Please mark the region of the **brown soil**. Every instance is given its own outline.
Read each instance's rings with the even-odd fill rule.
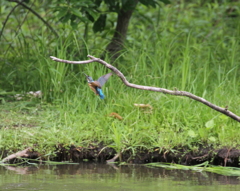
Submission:
[[[131,150],[126,150],[117,157],[116,161],[120,161],[135,164],[141,164],[153,162],[164,162],[180,164],[185,165],[193,165],[200,164],[206,161],[213,165],[229,166],[234,167],[240,167],[239,163],[240,155],[240,150],[232,148],[213,149],[211,146],[207,146],[199,145],[197,150],[193,151],[186,147],[179,148],[175,148],[168,150],[161,148],[156,148],[152,150],[148,150],[141,148],[137,148],[134,155]],[[56,148],[57,152],[55,157],[51,158],[52,161],[66,161],[81,162],[86,160],[91,161],[105,162],[113,158],[117,153],[113,148],[105,147],[102,143],[95,145],[91,145],[86,148],[72,146],[67,148],[60,145]],[[40,153],[39,153],[33,149],[27,152],[28,157],[24,156],[26,158],[35,159],[40,157],[44,160]],[[17,159],[13,159],[8,162],[12,163],[17,162]],[[4,154],[6,157],[7,153]]]

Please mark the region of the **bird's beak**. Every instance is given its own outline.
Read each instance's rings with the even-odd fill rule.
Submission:
[[[86,77],[90,77],[84,73],[83,73]]]
[[[92,81],[91,77],[84,73],[83,73],[86,77],[88,82],[91,82]]]

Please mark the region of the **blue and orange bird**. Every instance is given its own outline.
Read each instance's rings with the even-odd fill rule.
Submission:
[[[106,82],[112,74],[113,73],[109,73],[107,74],[102,76],[96,81],[93,80],[92,77],[89,76],[84,73],[87,79],[88,83],[89,86],[92,91],[102,99],[106,98],[105,97],[105,95],[103,93],[102,88],[101,90],[102,87]]]

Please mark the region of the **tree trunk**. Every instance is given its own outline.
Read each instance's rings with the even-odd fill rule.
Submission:
[[[122,50],[127,33],[128,27],[132,14],[136,7],[138,2],[138,0],[130,0],[131,4],[129,6],[129,4],[122,7],[118,13],[117,23],[113,38],[106,48],[106,49],[105,53],[109,53],[110,56],[112,61],[113,61],[120,55],[120,51]]]

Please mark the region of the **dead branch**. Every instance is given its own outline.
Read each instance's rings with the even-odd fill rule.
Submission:
[[[103,65],[114,72],[123,82],[126,86],[138,89],[146,90],[151,91],[159,92],[172,95],[179,96],[185,96],[190,98],[196,101],[200,102],[217,111],[239,122],[240,122],[240,117],[227,109],[228,108],[223,108],[213,104],[203,98],[197,96],[191,93],[185,91],[171,90],[166,89],[162,88],[147,86],[140,85],[129,83],[125,77],[118,69],[104,61],[99,58],[95,58],[94,56],[89,55],[87,56],[91,59],[90,60],[80,61],[72,61],[60,59],[55,57],[51,56],[50,57],[53,61],[66,63],[71,64],[86,64],[94,62],[97,62]]]
[[[7,162],[16,158],[19,158],[24,157],[25,158],[29,157],[29,150],[32,148],[30,147],[26,149],[10,155],[5,158],[1,161],[2,163]]]

